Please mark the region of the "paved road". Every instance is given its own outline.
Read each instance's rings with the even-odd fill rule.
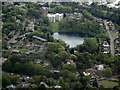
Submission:
[[[106,28],[108,34],[110,38],[110,45],[111,51],[111,55],[113,58],[115,54],[114,43],[114,38],[109,30],[109,28],[106,21],[104,21],[104,24]]]

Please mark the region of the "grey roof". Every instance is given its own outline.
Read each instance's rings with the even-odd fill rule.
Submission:
[[[44,42],[47,42],[47,40],[43,38],[37,36],[33,36],[33,38],[37,39]]]

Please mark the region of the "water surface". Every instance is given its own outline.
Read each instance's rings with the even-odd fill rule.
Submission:
[[[66,41],[64,42],[70,45],[70,49],[72,47],[75,47],[80,44],[83,44],[84,40],[84,38],[76,35],[70,35],[66,34],[54,33],[53,36],[55,39],[63,39],[61,40]]]

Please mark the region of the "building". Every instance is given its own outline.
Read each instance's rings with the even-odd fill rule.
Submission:
[[[45,88],[48,88],[48,85],[46,83],[42,82],[39,84],[39,87],[42,87],[43,84]]]
[[[48,18],[49,18],[50,22],[55,22],[55,15],[53,14],[47,14]]]
[[[104,41],[103,44],[103,53],[105,54],[109,53],[109,45],[107,41]]]
[[[61,88],[61,86],[56,86],[53,88]]]
[[[14,54],[21,54],[20,50],[12,50],[11,53]]]
[[[48,17],[51,23],[52,22],[61,21],[63,18],[63,14],[55,13],[57,14],[47,14]]]
[[[26,28],[26,29],[34,31],[34,22],[31,22]]]
[[[74,64],[74,61],[72,60],[67,60],[67,64],[70,65],[70,64]]]
[[[6,89],[11,90],[15,90],[16,87],[13,85],[8,85],[10,86],[6,86]]]
[[[43,38],[37,36],[33,36],[33,39],[38,43],[47,43],[47,40]]]
[[[104,66],[102,65],[94,65],[96,66],[98,70],[104,70]]]
[[[55,20],[59,21],[63,19],[63,14],[56,13],[55,16]]]

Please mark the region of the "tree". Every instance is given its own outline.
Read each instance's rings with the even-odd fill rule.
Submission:
[[[105,76],[107,77],[111,77],[112,75],[112,73],[111,68],[107,67],[105,71]]]
[[[10,77],[11,84],[15,85],[18,80],[19,80],[19,77],[17,76],[12,76],[14,77]]]
[[[76,75],[74,73],[70,73],[69,76],[70,81],[72,81],[72,82],[76,80]]]
[[[2,87],[5,87],[11,84],[10,80],[8,76],[9,75],[3,74],[2,77],[3,75],[2,80]]]
[[[72,82],[72,86],[73,90],[75,87],[77,89],[78,88],[82,88],[82,84],[79,82],[74,82],[73,84]]]
[[[64,81],[62,77],[59,77],[59,82],[60,86],[64,87]]]
[[[95,53],[96,52],[98,48],[98,43],[97,45],[96,39],[91,38],[93,39],[89,38],[85,38],[84,44],[86,48],[87,51],[91,53]]]
[[[70,88],[70,84],[69,83],[65,83],[64,87],[63,88],[69,89]]]
[[[59,54],[60,57],[63,62],[66,62],[66,60],[68,57],[68,53],[65,51],[61,51]]]
[[[75,71],[76,69],[76,64],[69,64],[71,65],[67,64],[63,64],[63,68],[64,70]]]
[[[12,65],[10,61],[11,60],[8,60],[4,62],[2,68],[4,70],[8,72],[12,72]]]
[[[37,76],[35,76],[34,79],[34,83],[38,85],[39,85],[39,84],[41,81],[41,75]]]
[[[59,52],[59,48],[63,47],[58,43],[49,43],[48,46],[47,50],[53,52],[58,53]]]
[[[75,60],[77,60],[77,57],[75,55],[71,55],[71,60],[77,61]]]
[[[16,62],[14,68],[14,72],[16,73],[20,73],[22,68],[21,69],[22,65],[18,62]]]
[[[64,78],[68,78],[70,73],[68,70],[64,70],[62,71],[62,75]]]
[[[54,86],[55,84],[54,79],[53,78],[49,78],[47,81],[47,84],[50,86]]]

